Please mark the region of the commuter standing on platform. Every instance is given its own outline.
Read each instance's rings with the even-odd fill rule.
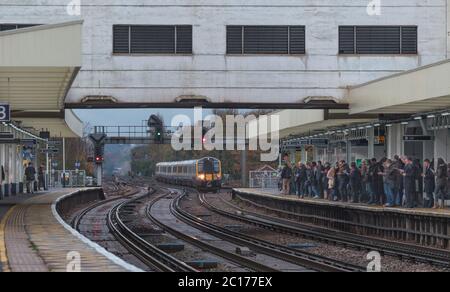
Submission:
[[[328,199],[331,201],[336,200],[336,194],[335,190],[336,186],[336,167],[330,167],[330,168],[327,174],[328,184]]]
[[[316,176],[318,191],[317,199],[322,199],[324,196],[323,179],[324,175],[323,170],[324,172],[324,167],[321,161],[320,160],[317,164],[316,172]]]
[[[411,158],[407,157],[405,157],[403,163],[404,161],[405,166],[403,171],[404,181],[404,188],[405,194],[406,208],[413,208],[415,207],[415,203],[414,199],[416,188],[416,171]]]
[[[329,184],[328,177],[328,173],[331,167],[330,163],[326,163],[323,169],[322,173],[322,187],[324,195],[324,199],[329,199],[330,195],[329,191],[329,187],[328,182]]]
[[[46,190],[45,179],[45,169],[43,165],[42,164],[39,168],[38,173],[38,186],[39,192],[41,189]]]
[[[350,175],[350,184],[352,195],[351,202],[354,203],[359,203],[361,199],[362,178],[360,169],[357,166],[355,162],[352,162],[351,166]]]
[[[289,156],[285,154],[284,159],[285,165],[283,168],[281,175],[283,186],[283,194],[285,195],[289,195],[290,193],[290,184],[292,175],[292,171],[291,164],[289,160]]]
[[[320,194],[319,191],[320,193],[319,187],[320,183],[318,179],[320,177],[317,163],[316,162],[312,162],[311,173],[311,195],[314,199],[318,199]]]
[[[434,207],[435,209],[440,208],[444,208],[445,206],[445,201],[447,194],[448,188],[447,183],[448,185],[448,170],[447,165],[443,159],[439,157],[436,172],[436,187],[435,198]]]
[[[404,169],[404,164],[401,158],[397,155],[395,155],[394,160],[394,165],[397,170],[398,170],[398,174],[397,183],[399,187],[398,189],[398,193],[396,195],[397,199],[396,204],[397,206],[401,206],[403,205],[404,191],[404,178],[402,174],[402,172]]]
[[[398,191],[399,186],[398,179],[399,171],[396,167],[393,161],[389,159],[388,158],[385,162],[384,167],[384,171],[382,174],[384,178],[384,191],[386,195],[386,202],[385,207],[392,207],[396,206]]]
[[[436,188],[435,173],[435,172],[432,167],[431,163],[429,159],[424,160],[425,173],[423,174],[424,182],[424,193],[425,191],[424,206],[426,208],[431,208],[435,205],[434,200],[434,192]]]
[[[306,169],[305,165],[301,162],[299,162],[299,164],[296,170],[295,177],[296,182],[297,186],[297,196],[300,196],[298,197],[303,198],[305,193],[305,189],[306,177]]]
[[[348,166],[344,160],[343,160],[339,162],[339,167],[337,175],[337,179],[338,189],[340,196],[341,201],[346,202],[348,201],[348,193],[349,177],[350,171]]]
[[[36,172],[35,168],[34,168],[32,163],[29,163],[28,167],[25,170],[26,183],[27,191],[28,194],[33,194],[34,192],[34,184],[35,180]]]

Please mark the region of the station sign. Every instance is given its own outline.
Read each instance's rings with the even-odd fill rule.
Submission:
[[[386,137],[384,136],[376,136],[374,140],[374,144],[379,145],[384,145],[386,141]]]
[[[284,144],[284,147],[289,148],[298,148],[302,146],[327,146],[329,143],[328,139],[322,139],[318,138],[316,139],[304,139],[300,140],[290,141]]]
[[[0,122],[10,122],[11,114],[11,109],[9,104],[0,104]]]
[[[434,139],[434,137],[433,136],[417,135],[407,135],[403,137],[403,140],[407,142],[416,142],[429,141],[433,141]]]

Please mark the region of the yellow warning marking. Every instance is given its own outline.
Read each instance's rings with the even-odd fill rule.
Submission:
[[[11,272],[8,261],[7,252],[6,241],[5,234],[6,224],[8,220],[8,219],[16,207],[15,206],[11,208],[10,208],[8,212],[5,215],[3,219],[0,224],[0,261],[2,265],[2,271],[5,272]]]

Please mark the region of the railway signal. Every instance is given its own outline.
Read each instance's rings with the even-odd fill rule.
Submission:
[[[150,128],[150,132],[154,134],[154,140],[155,144],[164,144],[164,123],[162,119],[156,115],[151,115],[151,116],[148,121],[148,127]]]

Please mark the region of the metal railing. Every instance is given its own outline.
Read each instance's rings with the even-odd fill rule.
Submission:
[[[279,180],[278,172],[274,171],[251,171],[250,173],[249,180],[250,186],[251,188],[272,189],[278,189]]]
[[[53,188],[67,187],[71,188],[72,187],[86,187],[86,171],[82,170],[68,170],[64,172],[61,170],[53,170],[49,176],[49,181],[48,185]]]

